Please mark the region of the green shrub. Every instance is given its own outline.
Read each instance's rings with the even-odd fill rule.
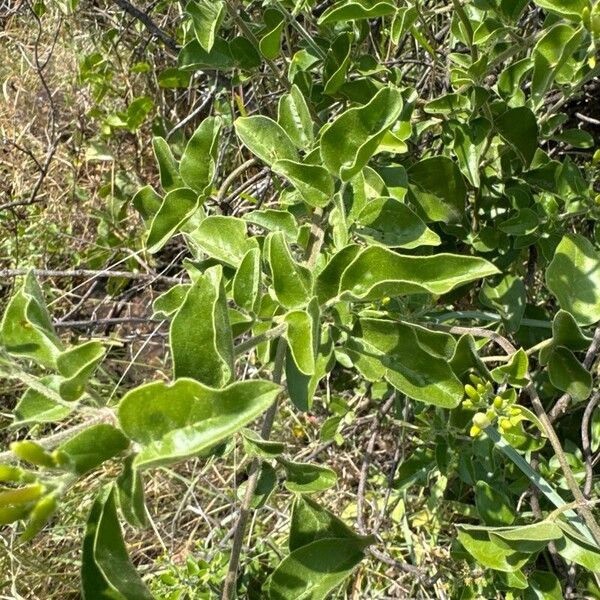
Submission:
[[[31,539],[60,509],[62,498],[81,477],[113,459],[122,471],[98,489],[83,540],[81,586],[83,598],[145,599],[153,597],[127,556],[120,520],[139,528],[148,525],[142,474],[193,457],[217,461],[239,441],[249,468],[221,597],[325,598],[342,586],[365,557],[411,568],[416,556],[389,550],[364,523],[365,472],[356,496],[357,531],[315,496],[336,486],[337,472],[325,465],[294,460],[285,442],[268,439],[282,409],[299,412],[326,411],[321,439],[341,445],[344,419],[352,418],[342,398],[357,390],[370,401],[377,423],[388,418],[416,422],[418,449],[390,476],[400,494],[417,485],[429,498],[423,510],[427,533],[435,541],[443,526],[454,536],[450,557],[471,569],[472,578],[455,578],[446,590],[451,597],[562,598],[567,565],[574,564],[577,589],[599,596],[600,530],[597,520],[598,483],[593,471],[600,438],[595,377],[600,331],[600,258],[598,247],[598,155],[593,156],[594,138],[564,110],[599,77],[600,4],[582,0],[475,0],[465,3],[368,1],[239,3],[233,0],[190,0],[173,35],[181,46],[176,63],[156,76],[165,87],[183,88],[217,71],[212,111],[181,146],[156,136],[153,143],[162,189],[145,186],[131,199],[145,226],[144,252],[150,264],[178,236],[186,245],[185,278],[154,301],[155,316],[168,321],[172,382],[153,381],[123,392],[116,403],[95,390],[94,373],[106,355],[99,339],[65,347],[56,332],[35,275],[27,275],[7,306],[0,328],[3,376],[23,381],[28,387],[15,409],[15,426],[55,423],[78,414],[85,423],[36,441],[16,441],[1,458],[0,523],[21,522],[22,539]],[[253,585],[237,577],[249,516],[277,495],[289,499],[289,542],[279,563],[254,569]],[[144,95],[111,120],[112,127],[135,132],[152,112],[154,100]],[[259,187],[231,188],[247,172]],[[260,435],[248,427],[264,414]],[[191,578],[211,569],[193,564]]]

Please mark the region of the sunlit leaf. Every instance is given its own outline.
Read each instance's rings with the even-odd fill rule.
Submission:
[[[118,411],[120,425],[129,437],[140,444],[141,448],[134,461],[134,467],[144,469],[174,462],[200,454],[226,439],[255,419],[273,403],[279,393],[280,387],[268,381],[254,380],[238,382],[221,389],[212,388],[192,379],[182,378],[170,384],[159,382],[148,383],[128,392],[121,400]]]
[[[81,570],[82,596],[84,600],[96,600],[100,598],[115,600],[152,600],[153,596],[149,592],[130,560],[123,539],[116,508],[114,487],[109,486],[102,489],[94,501],[87,523],[83,545]]]
[[[234,360],[232,332],[229,321],[221,267],[215,267],[206,270],[192,285],[188,291],[184,301],[171,322],[170,334],[171,350],[173,355],[174,373],[175,378],[190,377],[208,385],[219,387],[229,383],[233,376],[233,364]]]

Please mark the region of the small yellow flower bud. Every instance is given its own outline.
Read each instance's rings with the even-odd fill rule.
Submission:
[[[505,431],[506,431],[510,430],[513,426],[509,418],[502,418],[499,422],[500,427]]]
[[[468,375],[470,380],[474,385],[482,384],[482,379],[478,376],[472,373]]]
[[[476,425],[472,425],[469,432],[469,435],[474,438],[480,435],[481,431],[481,429]]]
[[[499,409],[501,409],[504,403],[504,401],[500,396],[496,396],[494,399],[493,404],[494,408]]]
[[[479,412],[472,417],[473,424],[482,429],[482,430],[491,425],[489,418],[483,413]]]
[[[480,396],[476,390],[472,385],[468,384],[463,387],[467,396],[476,402],[480,402]]]

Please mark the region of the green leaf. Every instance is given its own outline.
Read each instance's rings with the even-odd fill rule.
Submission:
[[[379,244],[393,248],[403,248],[410,249],[422,246],[438,246],[441,242],[439,236],[428,228],[418,215],[413,212],[409,207],[393,198],[378,198],[371,201],[362,209],[357,218],[356,234],[368,242],[374,244]]]
[[[219,136],[222,125],[222,119],[218,117],[208,117],[202,121],[188,142],[182,155],[179,168],[181,177],[187,186],[202,196],[209,193],[216,175]]]
[[[149,185],[143,187],[136,193],[132,199],[132,204],[146,223],[150,222],[159,210],[163,200],[161,196]]]
[[[308,497],[303,495],[297,495],[293,503],[289,540],[290,553],[320,539],[328,538],[347,539],[355,542],[361,540],[366,544],[372,539],[359,536],[340,519]]]
[[[527,525],[512,527],[507,527],[489,528],[488,530],[491,540],[502,547],[516,551],[527,553],[535,553],[544,549],[550,541],[559,540],[563,535],[561,529],[552,521],[547,520]]]
[[[475,502],[479,515],[484,522],[489,525],[508,525],[512,524],[516,516],[509,498],[500,490],[481,480],[476,483],[475,490]]]
[[[201,46],[206,52],[210,52],[214,44],[216,35],[225,16],[226,12],[225,3],[221,0],[217,0],[214,2],[206,0],[192,0],[186,5],[185,12],[191,16],[194,30],[197,39]]]
[[[464,395],[463,386],[450,367],[448,354],[445,347],[446,337],[406,323],[372,319],[363,319],[354,333],[354,339],[359,345],[353,347],[354,351],[380,363],[384,370],[384,376],[389,383],[412,399],[446,408],[457,407]]]
[[[288,179],[298,191],[306,203],[314,207],[324,207],[330,203],[334,194],[334,182],[331,176],[325,168],[319,165],[307,164],[291,160],[281,159],[272,164],[272,170],[276,173]]]
[[[315,291],[320,303],[324,303],[338,295],[341,276],[346,269],[353,261],[361,251],[361,247],[357,244],[351,244],[340,250],[330,258],[328,263],[318,276],[315,285]]]
[[[187,294],[191,286],[187,284],[177,284],[156,298],[153,303],[153,318],[168,318],[177,312],[185,300]]]
[[[82,552],[81,583],[83,600],[154,600],[136,571],[128,556],[118,519],[115,500],[115,491],[113,485],[102,489],[96,497],[87,522]]]
[[[262,63],[262,58],[255,45],[246,38],[242,36],[238,36],[229,41],[229,50],[231,55],[237,64],[237,67],[243,70],[250,71],[259,67]]]
[[[529,560],[529,555],[498,546],[490,540],[488,532],[485,528],[477,528],[472,526],[458,525],[458,539],[467,552],[473,556],[479,563],[485,567],[506,572],[513,572],[518,570]]]
[[[266,239],[264,249],[266,258],[270,266],[273,290],[277,299],[281,305],[289,309],[300,308],[308,303],[311,295],[312,283],[312,273],[305,267],[297,263],[292,257],[282,232],[271,233]]]
[[[190,84],[192,73],[176,67],[168,68],[161,71],[158,75],[158,83],[161,88],[170,89],[187,88]]]
[[[304,310],[294,310],[289,312],[285,315],[284,320],[287,326],[286,335],[291,355],[297,367],[302,374],[309,376],[313,375],[315,371],[316,352],[318,344],[318,335],[319,331],[318,312],[316,323],[312,315]]]
[[[149,96],[143,96],[134,99],[127,107],[126,116],[126,125],[130,132],[134,132],[139,129],[146,119],[148,115],[154,107],[154,102]]]
[[[535,571],[528,575],[528,579],[529,587],[524,591],[523,600],[563,600],[564,597],[562,593],[561,584],[559,580],[553,573],[544,571]]]
[[[211,215],[202,220],[198,228],[191,232],[188,236],[196,246],[209,256],[230,266],[238,267],[241,263],[248,250],[259,247],[256,239],[248,237],[246,221],[232,216]]]
[[[559,523],[564,535],[560,539],[555,542],[556,549],[561,556],[567,560],[575,563],[594,573],[600,572],[600,549],[579,535],[575,534],[568,526]]]
[[[179,166],[173,155],[169,146],[165,139],[156,136],[152,141],[154,154],[159,168],[161,186],[165,192],[169,192],[178,188],[184,187],[184,183],[179,174]]]
[[[171,190],[167,193],[158,212],[155,215],[150,225],[146,240],[148,252],[155,253],[160,250],[183,225],[187,222],[197,209],[200,203],[198,195],[192,190],[188,188],[179,188]]]
[[[361,107],[351,108],[340,115],[322,132],[320,149],[323,162],[326,168],[333,174],[338,176],[344,181],[348,181],[366,165],[376,150],[385,133],[396,121],[399,117],[403,106],[402,96],[399,90],[389,86],[381,89],[372,99],[369,103]]]
[[[98,467],[104,462],[116,456],[128,448],[130,442],[120,430],[109,424],[101,423],[87,428],[59,446],[57,450],[61,457],[66,455],[68,467],[78,475],[82,475]]]
[[[344,581],[363,557],[363,543],[345,538],[323,538],[295,550],[281,562],[272,574],[268,582],[268,596],[270,600],[324,600],[333,589]]]
[[[323,81],[325,85],[323,92],[327,95],[335,95],[345,83],[348,70],[351,64],[352,46],[352,35],[348,32],[343,32],[334,39],[327,53],[325,62],[323,68]]]
[[[509,109],[494,120],[494,124],[496,129],[501,136],[517,153],[524,164],[525,168],[529,168],[537,147],[538,129],[536,117],[532,111],[526,107],[519,107]]]
[[[328,468],[316,465],[289,461],[279,458],[279,462],[284,468],[286,472],[286,476],[285,487],[292,492],[301,493],[310,493],[321,492],[334,486],[337,482],[337,474],[332,470]]]
[[[122,514],[128,524],[135,528],[143,528],[147,526],[149,522],[145,501],[144,485],[141,472],[133,468],[133,462],[134,456],[128,456],[124,462],[122,472],[116,482],[119,506]]]
[[[538,6],[559,16],[574,21],[581,21],[584,9],[591,9],[589,0],[534,0],[534,3]]]
[[[332,5],[322,14],[318,21],[319,25],[355,20],[370,19],[391,15],[395,13],[397,9],[394,3],[384,0],[369,0],[353,1],[347,2],[343,0]]]
[[[594,323],[600,320],[600,258],[590,241],[580,234],[566,234],[557,247],[553,258],[547,268],[545,276],[547,287],[558,300],[561,308],[571,314],[579,324],[586,325]]]
[[[277,485],[277,474],[275,469],[267,462],[262,462],[260,466],[260,471],[250,503],[250,508],[255,510],[264,506],[275,489]],[[248,482],[244,481],[237,489],[237,495],[241,502],[244,498],[246,491]]]
[[[203,49],[197,39],[193,39],[182,48],[178,56],[178,65],[181,69],[192,70],[221,70],[225,71],[235,67],[236,63],[227,41],[221,38],[216,37],[210,53]]]
[[[458,160],[461,171],[469,180],[474,187],[480,187],[480,165],[484,151],[486,151],[490,133],[492,126],[489,120],[483,117],[479,117],[464,123],[456,121],[449,124],[451,128],[453,136],[453,146],[454,152]]]
[[[468,96],[464,94],[451,93],[439,97],[426,103],[423,110],[427,113],[432,114],[450,114],[456,112],[466,112],[470,110],[470,102]]]
[[[57,367],[59,372],[64,378],[59,387],[59,392],[62,398],[69,401],[77,400],[84,392],[88,380],[99,364],[104,356],[105,352],[102,344],[97,341],[89,341],[65,351],[60,354],[57,359]]]
[[[526,299],[526,292],[524,283],[521,279],[512,275],[505,275],[497,286],[493,287],[487,282],[484,282],[479,294],[479,299],[483,305],[498,311],[502,318],[506,327],[509,332],[516,332],[519,328],[525,311]]]
[[[248,429],[242,429],[241,432],[243,439],[244,448],[247,455],[253,457],[258,457],[266,459],[276,458],[284,452],[285,448],[285,444],[280,442],[272,441],[263,439],[259,434],[252,430]]]
[[[459,222],[464,216],[467,192],[463,177],[458,166],[451,160],[443,155],[429,158],[423,159],[410,167],[407,172],[410,183],[411,199],[428,221]]]
[[[261,282],[261,274],[260,251],[258,248],[250,248],[246,253],[243,258],[234,277],[233,284],[233,298],[235,302],[239,307],[251,312],[256,310]]]
[[[591,393],[592,387],[592,377],[589,371],[580,363],[572,352],[564,347],[560,346],[553,349],[548,362],[548,373],[551,383],[560,390],[566,392],[577,402],[581,402],[587,399]]]
[[[498,383],[502,384],[507,383],[512,386],[517,387],[523,387],[527,385],[529,381],[527,377],[528,371],[528,357],[524,350],[521,348],[510,357],[510,359],[506,364],[496,368],[491,371],[492,378]]]
[[[267,209],[261,210],[254,210],[244,214],[242,217],[245,221],[259,226],[268,231],[279,231],[283,232],[288,242],[294,242],[298,239],[299,231],[297,221],[291,213],[285,210]]]
[[[259,44],[259,48],[262,55],[268,59],[274,60],[279,55],[281,44],[282,33],[285,22],[283,14],[277,8],[267,8],[262,14],[265,26],[260,35]]]
[[[568,144],[576,148],[590,149],[594,147],[594,138],[589,132],[579,129],[566,129],[560,133],[554,134],[551,138],[556,141],[560,141]]]
[[[314,395],[320,381],[326,374],[330,368],[330,362],[333,350],[333,342],[329,329],[324,328],[319,331],[319,321],[320,313],[318,300],[313,298],[307,308],[307,313],[311,316],[314,329],[312,333],[312,340],[318,342],[318,348],[315,348],[315,363],[314,372],[310,377],[301,372],[296,364],[289,345],[287,349],[285,363],[285,370],[287,386],[290,399],[300,411],[310,411],[313,404]]]
[[[267,117],[260,115],[248,117],[240,117],[234,123],[236,134],[243,144],[257,157],[265,163],[270,166],[278,160],[287,160],[298,161],[299,157],[294,144],[287,133],[278,123]]]
[[[409,31],[419,16],[416,6],[409,6],[407,7],[400,7],[398,8],[392,23],[391,38],[394,44],[398,44],[402,36]]]
[[[547,32],[537,43],[533,51],[534,61],[534,68],[531,86],[532,97],[536,106],[542,103],[544,95],[550,88],[558,71],[573,54],[579,46],[585,35],[582,28],[575,29],[564,23],[558,23]]]
[[[566,347],[574,351],[580,351],[587,350],[591,343],[592,339],[584,335],[574,318],[569,312],[561,309],[555,315],[552,326],[553,336],[553,344]]]
[[[143,385],[127,393],[119,403],[118,412],[119,421],[126,435],[142,446],[134,461],[134,468],[147,468],[175,462],[199,454],[225,440],[255,419],[274,402],[280,390],[279,386],[269,381],[253,380],[234,383],[222,389],[211,388],[192,379],[182,378],[170,384],[158,381]]]
[[[429,293],[440,295],[446,293],[459,286],[497,273],[497,268],[482,258],[441,253],[433,256],[405,256],[381,247],[368,247],[361,251],[343,271],[337,295],[358,300],[380,299],[387,296]]]
[[[10,300],[0,323],[0,341],[11,355],[29,358],[42,365],[51,368],[56,366],[57,359],[62,349],[60,341],[56,335],[44,300],[43,293],[33,273],[29,272],[25,277],[22,284]]]
[[[498,229],[501,231],[510,235],[519,236],[528,236],[537,230],[540,223],[540,220],[537,214],[532,209],[524,208],[516,211],[516,214],[498,224]]]
[[[12,424],[17,427],[29,424],[55,422],[60,421],[70,414],[76,407],[75,403],[72,408],[56,402],[50,395],[46,395],[36,389],[29,388],[22,395],[14,410],[15,419]],[[51,375],[40,378],[39,382],[45,387],[58,394],[59,386],[62,378],[55,375]]]
[[[219,265],[206,270],[191,286],[181,307],[171,322],[170,339],[175,378],[190,377],[208,385],[220,387],[231,381],[234,371],[234,355],[232,334],[228,316],[226,295],[224,289],[222,269]]]
[[[278,106],[278,115],[277,122],[286,132],[295,145],[301,149],[307,149],[312,145],[314,138],[314,126],[307,103],[300,89],[294,84],[289,93],[281,96]]]

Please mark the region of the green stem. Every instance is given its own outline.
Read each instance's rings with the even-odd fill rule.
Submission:
[[[489,426],[484,430],[487,436],[495,443],[496,447],[504,453],[523,473],[546,497],[557,509],[565,515],[578,530],[581,533],[593,543],[594,539],[590,531],[585,525],[582,519],[572,510],[571,506],[578,506],[578,502],[572,503],[567,503],[542,476],[533,469],[529,464],[499,433],[493,426]]]
[[[265,332],[248,339],[235,346],[234,351],[236,356],[239,356],[250,350],[261,343],[279,336],[285,332],[286,328],[286,324],[281,324]]]

